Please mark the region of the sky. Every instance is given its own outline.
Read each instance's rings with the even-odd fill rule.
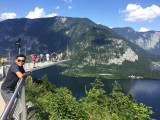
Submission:
[[[6,20],[6,19],[25,18],[35,19],[36,18],[42,18],[58,16],[80,18],[88,18],[94,22],[111,28],[118,27],[130,27],[134,29],[136,31],[143,32],[151,30],[160,31],[160,0],[0,0],[0,22]]]

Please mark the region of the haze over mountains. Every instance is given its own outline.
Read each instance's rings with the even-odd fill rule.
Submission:
[[[56,52],[67,51],[68,47],[68,55],[70,55],[72,59],[68,69],[63,74],[74,76],[92,76],[103,75],[108,78],[126,78],[131,75],[139,76],[147,78],[159,78],[160,74],[157,74],[157,71],[151,70],[150,66],[150,61],[158,60],[158,56],[148,53],[144,50],[136,45],[133,41],[131,43],[129,40],[125,39],[119,35],[111,29],[105,26],[97,24],[86,18],[81,18],[59,17],[55,17],[51,18],[31,19],[24,18],[18,19],[7,20],[0,22],[0,55],[7,54],[7,49],[11,49],[11,54],[16,54],[18,49],[14,44],[20,37],[22,40],[21,47],[23,52],[26,45],[28,55],[32,53],[41,54],[39,53]]]

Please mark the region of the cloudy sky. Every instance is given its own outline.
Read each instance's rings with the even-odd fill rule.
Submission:
[[[110,27],[132,27],[135,31],[139,31],[143,32],[144,31],[153,30],[160,31],[160,0],[0,0],[0,21],[7,20],[5,19],[24,18],[28,18],[33,19],[37,18],[50,17],[58,16],[73,17],[88,18],[94,22],[98,24],[101,24]]]

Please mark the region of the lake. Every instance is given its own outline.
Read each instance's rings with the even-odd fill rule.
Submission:
[[[145,80],[133,80],[129,79],[131,80],[117,80],[123,89],[123,91],[126,95],[130,92],[132,92],[134,95],[138,103],[144,103],[145,105],[153,107],[152,110],[155,112],[153,116],[152,114],[152,118],[154,118],[160,120],[160,80],[151,80],[153,79]],[[73,96],[77,98],[78,99],[86,96],[85,91],[85,86],[86,86],[88,90],[91,86],[90,87],[90,83],[93,83],[96,78],[86,77],[68,77],[60,74],[65,68],[58,66],[54,66],[46,68],[36,71],[35,70],[32,74],[35,78],[39,78],[46,74],[50,82],[58,87],[66,87],[72,91]],[[113,84],[115,80],[101,79],[104,85],[104,89],[108,95],[110,93],[113,87],[112,84]]]

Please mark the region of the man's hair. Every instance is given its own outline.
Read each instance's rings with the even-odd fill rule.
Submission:
[[[26,56],[22,54],[20,54],[15,57],[17,59],[19,57],[24,57],[26,60]]]

